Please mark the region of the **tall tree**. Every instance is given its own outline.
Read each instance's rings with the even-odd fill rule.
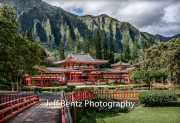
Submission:
[[[96,48],[96,44],[94,35],[93,35],[91,48],[90,51],[92,57],[95,58],[96,57],[96,53],[95,55],[96,51],[95,52]]]
[[[29,41],[30,40],[32,42],[36,41],[35,40],[33,32],[33,31],[29,26],[28,32],[27,30],[25,35]]]
[[[78,32],[76,35],[75,47],[73,48],[75,48],[75,52],[78,53],[82,52],[81,51],[79,38]]]
[[[17,91],[21,91],[21,85],[25,73],[34,73],[35,69],[33,66],[40,63],[42,59],[46,53],[45,52],[44,47],[38,44],[28,40],[18,32],[18,25],[14,19],[15,14],[17,14],[13,11],[12,7],[9,7],[9,5],[5,5],[1,7],[0,8],[0,55],[1,60],[0,61],[0,72],[7,73],[5,74],[9,75],[9,80],[11,81],[12,89],[13,92],[14,88],[14,84],[12,78],[14,78],[16,83]]]
[[[89,53],[90,45],[89,34],[88,36],[87,30],[85,30],[84,43],[84,53]]]
[[[126,35],[124,40],[123,38],[124,42],[123,49],[124,58],[125,62],[128,62],[130,59],[130,54],[129,41],[129,36],[127,35]]]
[[[153,46],[153,41],[151,36],[149,41],[150,47]]]
[[[145,39],[143,47],[143,53],[147,48],[147,43]]]
[[[110,56],[109,60],[110,58],[109,63],[112,64],[114,63],[114,48],[113,44],[111,44],[110,51]]]
[[[137,39],[135,37],[133,45],[133,52],[132,59],[135,60],[138,56],[138,52]]]
[[[124,57],[122,51],[122,47],[120,50],[120,61],[124,62]]]
[[[101,45],[100,34],[99,35],[99,30],[97,30],[96,37],[96,58],[98,59],[102,59]]]
[[[59,49],[59,58],[60,60],[64,60],[65,59],[64,52],[63,42],[61,38]]]
[[[72,51],[73,49],[73,43],[72,45],[73,42],[71,32],[71,30],[69,30],[69,34],[68,39],[67,49],[68,51]]]
[[[103,55],[103,59],[107,60],[108,58],[108,48],[106,36],[105,31],[103,28],[102,39],[102,45]]]

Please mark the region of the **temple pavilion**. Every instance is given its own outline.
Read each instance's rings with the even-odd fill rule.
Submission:
[[[65,60],[54,62],[52,63],[61,67],[42,67],[36,66],[36,68],[39,68],[41,72],[34,76],[30,77],[26,74],[24,82],[26,86],[31,86],[32,80],[33,82],[34,80],[33,85],[38,86],[50,86],[51,81],[52,82],[59,82],[59,84],[71,85],[82,84],[86,85],[87,84],[107,84],[110,79],[115,79],[115,83],[121,82],[122,80],[127,81],[128,85],[130,82],[129,73],[136,70],[133,68],[128,68],[126,67],[131,65],[130,64],[121,62],[121,61],[117,63],[110,65],[114,68],[96,68],[99,66],[108,63],[108,60],[101,60],[92,58],[89,53],[87,54],[72,53],[70,52]]]

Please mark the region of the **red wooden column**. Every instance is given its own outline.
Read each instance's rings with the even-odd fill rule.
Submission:
[[[76,80],[76,71],[75,73],[75,82]]]
[[[71,71],[70,73],[70,83],[71,81]]]
[[[128,77],[128,84],[130,84],[130,77]]]
[[[56,73],[56,83],[57,81],[57,71]]]
[[[51,71],[50,73],[50,84],[51,82]]]

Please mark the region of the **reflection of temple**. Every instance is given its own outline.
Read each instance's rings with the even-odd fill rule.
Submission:
[[[49,86],[51,82],[58,82],[61,84],[75,84],[79,83],[84,84],[97,84],[98,79],[101,84],[105,84],[107,83],[109,79],[115,79],[117,84],[117,80],[121,82],[122,79],[127,79],[128,85],[130,82],[129,77],[129,73],[136,70],[133,68],[125,68],[131,64],[124,63],[120,61],[120,62],[111,65],[111,66],[116,68],[95,68],[98,66],[108,63],[108,60],[100,60],[92,58],[89,54],[88,54],[69,53],[66,59],[61,61],[54,62],[54,64],[61,66],[59,67],[38,67],[41,71],[40,73],[32,77],[26,76],[25,81],[25,85],[29,86],[31,85],[31,81],[34,80],[35,82],[36,83],[32,85],[41,86]]]

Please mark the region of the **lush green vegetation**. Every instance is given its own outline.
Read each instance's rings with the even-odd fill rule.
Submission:
[[[178,97],[178,96],[175,92],[169,91],[142,91],[144,92],[140,92],[138,96],[138,101],[140,104],[151,105],[164,104],[172,101],[176,101]]]
[[[148,85],[150,91],[151,84],[153,80],[162,79],[164,80],[168,78],[168,73],[169,75],[168,71],[164,71],[158,70],[154,71],[156,70],[142,70],[138,71],[134,71],[130,73],[130,76],[131,80],[142,81],[146,82]]]
[[[110,112],[106,110],[101,110],[101,108],[98,109],[100,110],[97,110],[91,113],[86,111],[85,109],[82,110],[78,109],[79,113],[82,113],[81,119],[78,119],[80,120],[76,123],[95,123],[93,122],[100,123],[110,123],[108,122],[115,123],[119,122],[126,123],[128,122],[133,123],[140,123],[138,122],[146,123],[144,122],[151,123],[161,123],[159,122],[167,123],[171,122],[175,123],[179,123],[180,119],[179,114],[180,116],[180,91],[176,91],[172,92],[169,93],[173,93],[176,92],[179,96],[179,97],[178,101],[175,101],[171,102],[161,105],[156,105],[146,106],[142,104],[142,105],[136,107],[132,110],[113,110],[112,108],[112,112]],[[147,91],[150,92],[152,91]]]
[[[164,83],[165,81],[169,83],[169,85],[174,85],[174,84],[179,82],[180,74],[180,47],[178,42],[180,42],[180,39],[179,38],[175,39],[171,39],[170,41],[163,43],[162,41],[160,44],[152,46],[146,49],[142,52],[140,57],[136,59],[132,62],[134,64],[131,66],[136,67],[137,70],[146,70],[143,72],[146,72],[143,75],[143,73],[139,73],[134,76],[134,77],[138,76],[138,78],[141,78],[141,74],[142,75],[142,79],[146,77],[146,79],[146,80],[151,81],[152,75],[152,74],[150,76],[150,79],[147,79],[149,76],[145,74],[146,73],[149,71],[153,72],[152,71],[152,70],[156,72],[157,73],[153,75],[154,84],[158,80]],[[165,74],[161,74],[164,72],[159,73],[159,70],[168,71],[168,74],[164,73]]]
[[[0,42],[1,40],[0,47],[0,53],[1,57],[0,64],[0,75],[5,73],[7,77],[8,76],[11,83],[12,88],[12,92],[14,90],[14,86],[13,79],[16,83],[16,85],[17,91],[21,91],[21,87],[24,76],[24,74],[28,74],[30,77],[40,71],[39,70],[33,66],[40,64],[42,59],[43,59],[47,56],[43,46],[40,45],[34,42],[34,41],[31,29],[30,31],[29,29],[25,36],[19,31],[19,27],[17,23],[14,19],[14,18],[16,14],[13,9],[13,8],[8,5],[4,5],[0,7]]]
[[[120,123],[118,122],[125,123],[179,123],[180,119],[180,101],[176,102],[172,102],[167,105],[160,106],[147,107],[143,107],[145,106],[141,105],[137,107],[132,111],[124,113],[118,113],[100,112],[98,114],[98,112],[90,114],[89,118],[87,118],[87,123]]]
[[[60,86],[59,82],[51,82],[51,86]]]

